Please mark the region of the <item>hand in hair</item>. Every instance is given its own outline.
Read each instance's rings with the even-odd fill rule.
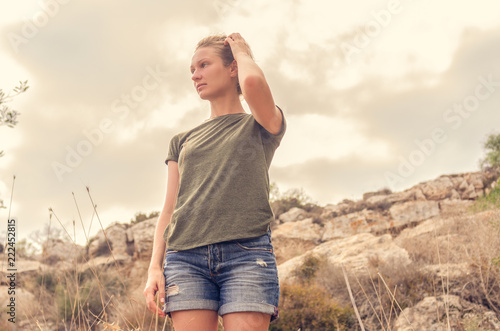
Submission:
[[[237,61],[237,57],[242,54],[247,55],[251,58],[253,58],[250,48],[242,36],[238,33],[232,33],[225,39],[224,44],[225,45],[229,45],[233,54],[234,57]]]

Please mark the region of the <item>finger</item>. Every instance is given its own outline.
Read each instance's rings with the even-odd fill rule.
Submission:
[[[148,309],[152,312],[160,316],[166,316],[165,312],[163,312],[163,310],[159,308],[157,304],[156,304],[153,300],[149,306],[148,304]]]
[[[158,297],[156,301],[156,302],[154,306],[154,307],[156,310],[156,314],[158,314],[160,316],[165,316],[165,314],[162,309],[159,308],[158,298],[159,299]],[[163,307],[163,303],[161,306]]]
[[[158,294],[160,299],[160,301],[162,304],[165,303],[165,283],[164,281],[160,281]]]

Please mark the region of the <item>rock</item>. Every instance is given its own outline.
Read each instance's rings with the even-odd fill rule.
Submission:
[[[450,200],[460,200],[461,198],[460,194],[454,189],[451,190]]]
[[[468,189],[469,187],[469,186],[468,182],[464,179],[462,177],[462,180],[459,186],[458,185],[458,190],[463,192],[464,191]]]
[[[392,227],[398,227],[409,224],[415,222],[419,222],[426,219],[440,215],[439,214],[439,205],[437,201],[412,201],[394,205],[390,209],[390,214],[393,218],[393,222]]]
[[[278,238],[289,238],[306,240],[316,242],[314,243],[319,243],[321,239],[322,235],[322,228],[320,225],[313,223],[313,218],[308,218],[303,220],[284,224],[278,226],[272,233],[273,237]]]
[[[471,173],[468,182],[477,190],[481,190],[485,187],[484,182],[486,182],[486,180],[485,176],[481,173]]]
[[[411,239],[423,235],[428,234],[432,234],[443,226],[454,223],[452,220],[439,218],[433,218],[435,219],[430,219],[423,222],[412,228],[406,228],[394,239],[395,243],[401,246],[406,243]]]
[[[384,210],[389,209],[393,202],[389,201],[389,196],[385,195],[376,195],[365,199],[368,207],[370,209]]]
[[[388,224],[388,219],[379,212],[365,209],[365,210],[337,217],[325,223],[322,237],[322,241],[327,241],[339,238],[343,238],[360,233],[376,233],[387,230]]]
[[[150,258],[152,251],[153,246],[154,234],[158,218],[156,217],[151,219],[135,224],[129,229],[129,233],[130,241],[132,241],[134,246],[134,256],[140,258]]]
[[[38,329],[33,324],[29,325],[26,322],[33,319],[33,315],[41,310],[39,301],[40,299],[26,289],[21,287],[18,282],[15,288],[15,294],[8,294],[13,289],[9,286],[0,286],[0,304],[2,308],[2,323],[0,323],[0,329],[6,331],[10,330],[14,331],[21,330],[34,330]],[[15,309],[13,316],[8,313],[10,309],[7,305],[11,303],[11,299],[14,299]],[[7,321],[11,317],[15,317],[15,324]],[[13,327],[11,329],[7,326]]]
[[[66,241],[59,239],[52,239],[45,242],[42,247],[42,253],[43,261],[50,264],[60,262],[58,261],[64,260],[70,262],[76,262],[80,257],[84,256],[85,252],[85,247]]]
[[[423,201],[427,200],[421,189],[417,186],[414,187],[409,189],[405,191],[401,192],[394,193],[388,196],[388,200],[391,204],[395,204],[400,203],[412,201]]]
[[[471,274],[470,267],[469,263],[463,262],[465,263],[452,263],[432,265],[427,265],[420,269],[424,272],[429,274],[437,278],[433,279],[445,279],[449,280],[458,279],[469,276]]]
[[[305,253],[310,250],[314,249],[317,245],[317,243],[307,240],[288,238],[278,237],[274,237],[274,231],[272,237],[272,241],[274,248],[275,254],[278,265],[297,256],[299,256]]]
[[[321,219],[326,220],[343,215],[343,210],[344,206],[343,204],[331,205],[333,204],[329,204],[324,207],[322,214],[320,216]]]
[[[466,326],[466,330],[500,330],[500,321],[497,316],[493,311],[488,311],[484,312],[483,309],[477,309],[477,312],[470,313],[466,313],[463,318]]]
[[[403,267],[412,263],[406,250],[396,245],[393,241],[391,235],[387,234],[379,237],[367,233],[363,233],[343,239],[334,240],[321,244],[312,250],[304,254],[291,259],[278,266],[280,280],[287,281],[294,281],[294,271],[303,264],[306,258],[311,255],[314,256],[327,258],[328,262],[338,266],[342,263],[349,269],[364,272],[366,267],[388,263],[397,263]]]
[[[366,200],[372,197],[377,196],[386,196],[392,193],[390,189],[386,188],[375,192],[368,192],[363,194],[363,200]]]
[[[105,256],[110,254],[109,247],[110,246],[113,253],[115,255],[129,254],[128,245],[127,229],[127,225],[118,223],[114,223],[106,229],[105,228],[106,235],[105,237],[102,231],[101,231],[95,236],[91,239],[91,243],[89,245],[89,256],[92,258],[99,256]],[[107,245],[109,240],[109,246]]]
[[[447,176],[441,176],[435,180],[424,183],[419,186],[425,196],[427,200],[441,200],[446,198],[451,195],[451,191],[454,187],[452,180]]]
[[[280,222],[285,223],[290,222],[294,222],[300,220],[301,220],[307,217],[307,213],[306,211],[302,209],[297,207],[294,207],[279,216],[279,218]]]
[[[451,325],[457,325],[460,320],[460,315],[462,308],[459,297],[452,295],[445,295],[437,297],[427,297],[412,307],[404,309],[395,322],[394,327],[394,331],[412,331],[416,330],[435,331],[448,330],[447,323],[448,318]]]
[[[87,263],[83,268],[84,271],[89,268],[97,268],[110,266],[115,267],[116,265],[120,266],[128,263],[132,261],[132,257],[130,255],[126,254],[114,254],[113,256],[109,255],[110,256],[100,256],[90,259]]]
[[[446,199],[439,202],[440,214],[443,215],[458,215],[462,214],[467,213],[468,209],[472,206],[473,202],[474,201],[468,200],[454,200],[450,198],[451,199]]]
[[[400,203],[410,201],[416,200],[414,198],[414,192],[413,192],[409,190],[406,191],[394,193],[388,196],[388,201],[392,204]]]
[[[416,188],[412,190],[414,193],[414,197],[416,201],[426,201],[427,199],[425,195],[421,189]]]
[[[469,184],[466,189],[462,192],[461,197],[463,199],[469,199],[473,200],[477,198],[478,196],[477,191],[476,193],[475,187],[471,184]]]

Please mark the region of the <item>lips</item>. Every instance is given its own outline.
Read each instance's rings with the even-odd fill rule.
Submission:
[[[196,88],[197,90],[201,87],[206,85],[206,83],[198,83],[200,84],[196,84]]]

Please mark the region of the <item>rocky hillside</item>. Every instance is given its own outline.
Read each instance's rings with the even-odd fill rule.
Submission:
[[[473,213],[469,209],[475,200],[488,194],[497,184],[499,173],[492,171],[440,176],[434,180],[419,184],[405,191],[394,193],[388,190],[365,193],[362,200],[356,201],[345,200],[339,203],[309,209],[293,208],[279,215],[272,226],[273,239],[279,266],[281,284],[303,284],[303,277],[297,271],[312,261],[321,261],[321,265],[314,269],[314,281],[325,289],[340,304],[352,307],[352,301],[347,295],[346,276],[354,293],[353,298],[367,329],[416,330],[467,330],[467,322],[478,326],[474,330],[500,330],[500,272],[491,261],[500,254],[499,228],[493,224],[500,224],[500,212],[493,210]],[[44,254],[36,260],[18,261],[18,284],[27,284],[40,275],[57,274],[57,282],[61,282],[61,274],[75,272],[97,274],[96,270],[116,270],[127,289],[124,296],[142,308],[142,291],[145,283],[155,227],[157,218],[153,218],[136,224],[114,224],[89,240],[89,245],[83,247],[59,240],[48,242],[44,248]],[[40,294],[33,287],[20,285],[17,290],[20,309],[30,307]],[[373,303],[362,284],[363,279],[378,282]],[[39,316],[19,316],[20,324],[31,330]],[[44,316],[45,330],[57,329],[52,312]],[[0,291],[0,303],[5,306],[9,299],[7,295],[8,283],[3,281]],[[391,305],[400,308],[383,308],[380,296],[392,298]],[[384,309],[393,317],[380,318]],[[418,290],[405,291],[412,286]],[[399,296],[408,292],[412,295]]]

